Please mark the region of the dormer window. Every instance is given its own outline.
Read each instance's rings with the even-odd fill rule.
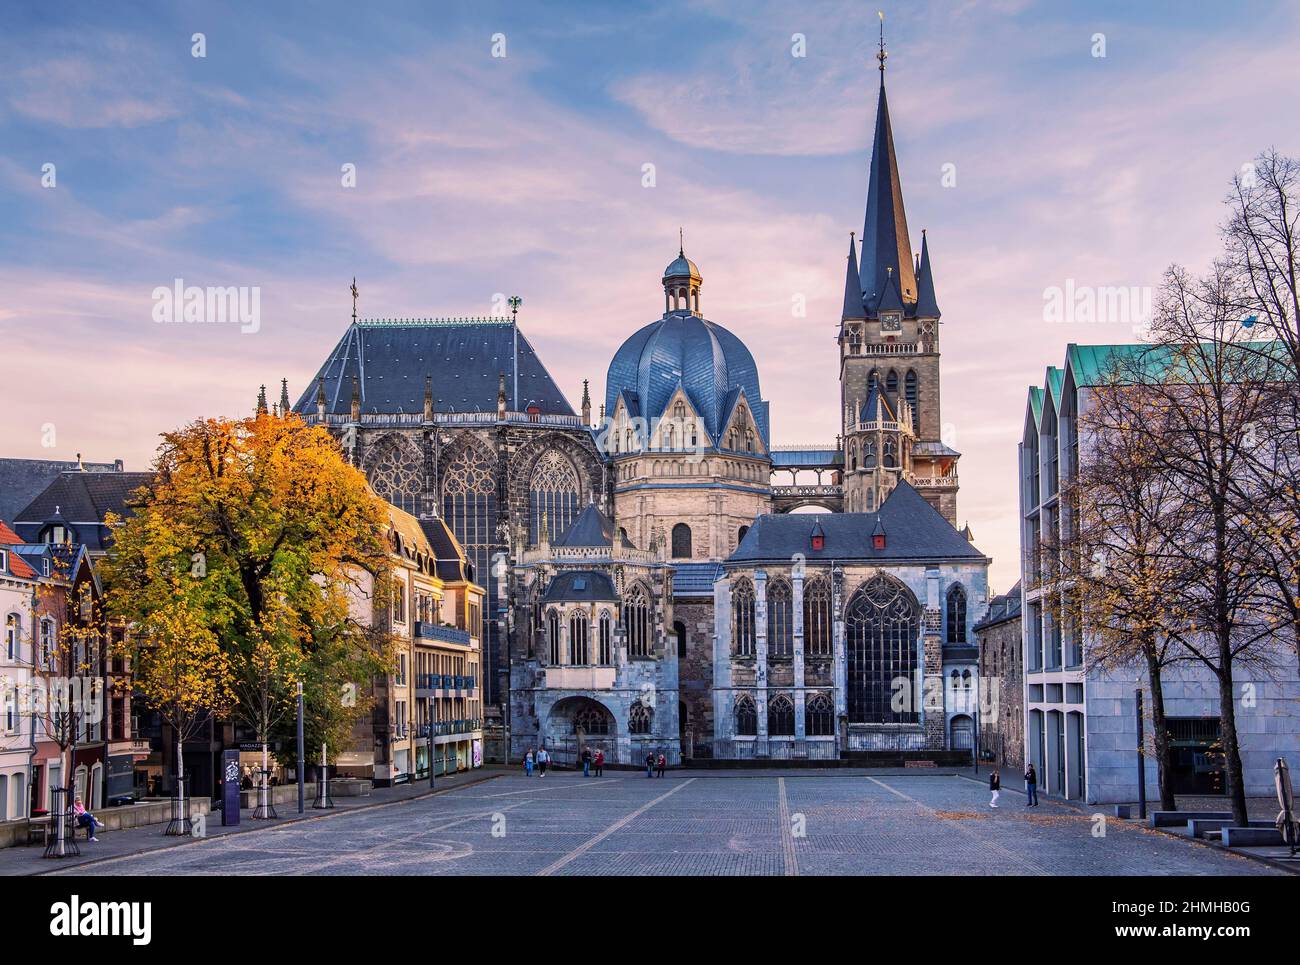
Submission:
[[[810,546],[812,551],[817,552],[823,551],[825,547],[825,534],[819,522],[814,524],[810,537]]]
[[[878,550],[882,550],[886,548],[886,538],[884,534],[873,535],[873,549]]]
[[[67,531],[65,527],[61,525],[52,525],[46,529],[46,543],[58,545],[67,543]]]

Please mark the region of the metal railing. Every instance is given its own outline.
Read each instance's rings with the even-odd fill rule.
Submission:
[[[837,760],[839,756],[837,742],[832,738],[801,740],[785,737],[776,737],[763,741],[756,739],[725,739],[714,741],[713,759],[744,760]]]

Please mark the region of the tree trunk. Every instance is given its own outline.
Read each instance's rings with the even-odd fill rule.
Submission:
[[[1235,719],[1235,698],[1231,667],[1231,656],[1228,646],[1221,641],[1220,646],[1219,688],[1221,741],[1224,755],[1224,767],[1230,806],[1235,827],[1248,827],[1248,820],[1243,771]]]
[[[175,817],[184,822],[185,816],[185,799],[183,757],[183,745],[181,729],[176,729],[177,775],[177,808]]]
[[[1155,751],[1157,759],[1159,792],[1162,810],[1172,811],[1177,809],[1173,787],[1173,774],[1170,766],[1169,741],[1163,697],[1163,689],[1160,664],[1153,650],[1153,645],[1143,646],[1146,653],[1151,699],[1152,723]]]

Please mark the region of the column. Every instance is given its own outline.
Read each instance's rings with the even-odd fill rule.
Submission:
[[[793,657],[792,663],[794,687],[795,729],[796,740],[802,741],[806,738],[805,717],[806,694],[805,690],[803,602],[804,568],[802,562],[797,560],[792,568],[792,611]]]
[[[921,715],[926,750],[943,750],[946,744],[945,695],[942,665],[942,651],[939,570],[932,568],[927,570],[926,606],[923,618],[922,644],[922,668],[923,678]]]
[[[767,754],[768,730],[768,702],[767,627],[766,585],[767,579],[765,570],[755,570],[754,578],[755,606],[755,696],[757,716],[757,752],[762,755]]]
[[[731,610],[730,577],[724,577],[715,583],[714,590],[713,683],[714,729],[714,741],[715,755],[734,737],[734,711],[733,707],[731,641]]]
[[[847,750],[847,725],[840,723],[847,721],[847,673],[845,625],[843,615],[843,571],[838,565],[832,569],[831,583],[832,597],[831,603],[833,636],[834,668],[834,696],[837,732],[839,744],[837,750]]]

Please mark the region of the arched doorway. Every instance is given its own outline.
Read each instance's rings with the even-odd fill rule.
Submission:
[[[950,722],[950,749],[956,751],[969,751],[973,749],[974,741],[973,719],[968,715],[955,715]]]
[[[606,760],[611,763],[617,762],[617,741],[618,725],[613,714],[604,704],[587,697],[574,696],[562,699],[553,707],[545,724],[542,742],[557,763],[573,765],[579,760],[583,747],[593,750],[604,749]]]
[[[920,607],[910,590],[895,579],[878,573],[857,590],[846,609],[847,679],[847,706],[849,723],[917,723],[921,717],[912,699],[896,704],[893,699],[902,680],[909,698],[913,696],[920,614]]]

